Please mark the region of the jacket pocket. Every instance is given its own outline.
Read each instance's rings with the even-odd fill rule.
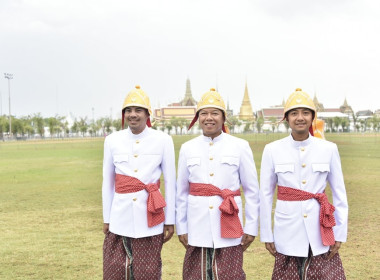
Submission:
[[[330,172],[330,165],[325,163],[314,163],[313,165],[312,163],[312,168],[313,172]]]
[[[187,159],[187,164],[188,168],[190,166],[200,165],[201,163],[201,158],[191,158]]]
[[[221,159],[221,163],[224,164],[239,166],[239,158],[237,157],[227,156],[223,156]]]
[[[129,158],[128,155],[114,155],[113,158],[113,162],[116,163],[128,162]]]
[[[293,173],[294,171],[294,165],[293,163],[290,163],[286,164],[276,164],[275,167],[275,173],[285,173],[289,172]]]

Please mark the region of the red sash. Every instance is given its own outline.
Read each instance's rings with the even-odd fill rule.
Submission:
[[[323,245],[327,246],[336,244],[335,243],[334,233],[332,227],[336,225],[335,219],[333,213],[335,211],[335,207],[329,203],[328,199],[325,193],[319,193],[315,194],[301,190],[288,187],[278,186],[278,194],[277,199],[285,201],[301,201],[308,200],[313,198],[317,200],[320,204],[320,218],[319,216],[321,234]]]
[[[167,205],[163,197],[159,191],[160,187],[160,182],[159,180],[155,183],[148,184],[146,185],[142,182],[136,178],[119,174],[116,174],[115,179],[115,192],[120,194],[137,192],[145,189],[149,194],[147,201],[147,212],[148,226],[152,227],[164,222],[165,216],[163,208]]]
[[[222,190],[215,186],[210,184],[194,183],[190,183],[190,194],[197,196],[213,196],[217,195],[222,197],[223,201],[219,207],[219,209],[221,212],[221,236],[224,238],[237,238],[241,237],[244,233],[238,215],[239,209],[234,199],[234,196],[240,196],[240,189],[234,192],[230,190],[226,189]]]

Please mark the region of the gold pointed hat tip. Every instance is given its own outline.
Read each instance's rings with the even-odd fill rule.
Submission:
[[[135,87],[136,89],[140,89],[140,85],[136,85]]]
[[[296,91],[302,91],[302,89],[300,88],[296,88],[295,92]]]
[[[210,91],[215,91],[215,88],[211,88]]]

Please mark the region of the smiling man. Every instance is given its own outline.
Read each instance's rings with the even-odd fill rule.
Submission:
[[[162,265],[161,260],[161,250],[164,242],[168,241],[174,233],[175,213],[175,162],[173,142],[171,136],[150,128],[150,122],[151,108],[149,98],[137,85],[127,96],[122,107],[122,127],[127,123],[129,128],[113,133],[106,137],[104,145],[103,178],[102,196],[103,200],[103,212],[104,224],[103,229],[105,236],[103,251],[103,278],[111,280],[125,279],[130,280],[161,280]],[[164,176],[165,188],[165,201],[160,192],[160,179],[162,172]]]
[[[176,228],[179,239],[186,249],[186,253],[183,268],[183,280],[211,279],[228,280],[232,279],[236,280],[247,279],[243,270],[243,251],[247,249],[254,240],[258,233],[259,193],[257,175],[252,152],[248,142],[225,133],[226,108],[221,96],[212,88],[211,90],[203,95],[197,106],[197,112],[189,128],[199,119],[199,124],[203,134],[183,144],[180,151],[178,166],[176,206]],[[243,203],[240,192],[241,185],[244,192],[245,200],[245,225],[243,231]]]
[[[260,223],[261,241],[265,243],[266,248],[275,258],[275,262],[272,279],[306,279],[310,280],[345,279],[344,271],[338,252],[342,242],[347,240],[347,229],[348,209],[346,193],[338,150],[335,144],[312,136],[314,131],[313,122],[316,118],[316,109],[309,95],[299,88],[287,100],[284,110],[284,117],[292,130],[288,137],[271,143],[265,146],[262,158],[260,177]],[[272,233],[272,206],[276,187],[277,185],[277,201],[274,216],[274,233]],[[334,205],[329,204],[325,191],[327,181],[331,188]]]

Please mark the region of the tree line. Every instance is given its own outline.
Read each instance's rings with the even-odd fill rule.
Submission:
[[[17,138],[44,138],[47,133],[46,128],[48,128],[48,136],[54,138],[63,138],[75,136],[104,136],[121,129],[121,119],[113,119],[106,117],[91,120],[86,117],[80,117],[74,120],[71,126],[65,117],[59,116],[45,118],[39,114],[30,115],[19,118],[11,115],[11,121],[12,135]],[[186,133],[187,128],[191,122],[187,119],[178,117],[173,117],[166,120],[152,120],[152,128],[159,129],[165,131],[170,134],[181,134]],[[254,120],[243,122],[234,116],[230,116],[226,124],[232,133],[239,132],[244,132],[246,133],[253,132],[263,133],[264,118],[260,117]],[[380,127],[380,118],[375,115],[366,119],[359,119],[353,113],[352,120],[355,132],[365,132],[369,130],[378,132]],[[325,132],[350,132],[350,120],[347,118],[336,117],[326,119]],[[4,136],[9,136],[9,117],[5,115],[0,116],[0,139],[4,139]],[[274,117],[270,117],[267,121],[271,128],[272,132],[279,131],[280,122]],[[282,122],[285,128],[287,132],[289,128],[288,122]],[[240,128],[243,124],[243,129]]]

